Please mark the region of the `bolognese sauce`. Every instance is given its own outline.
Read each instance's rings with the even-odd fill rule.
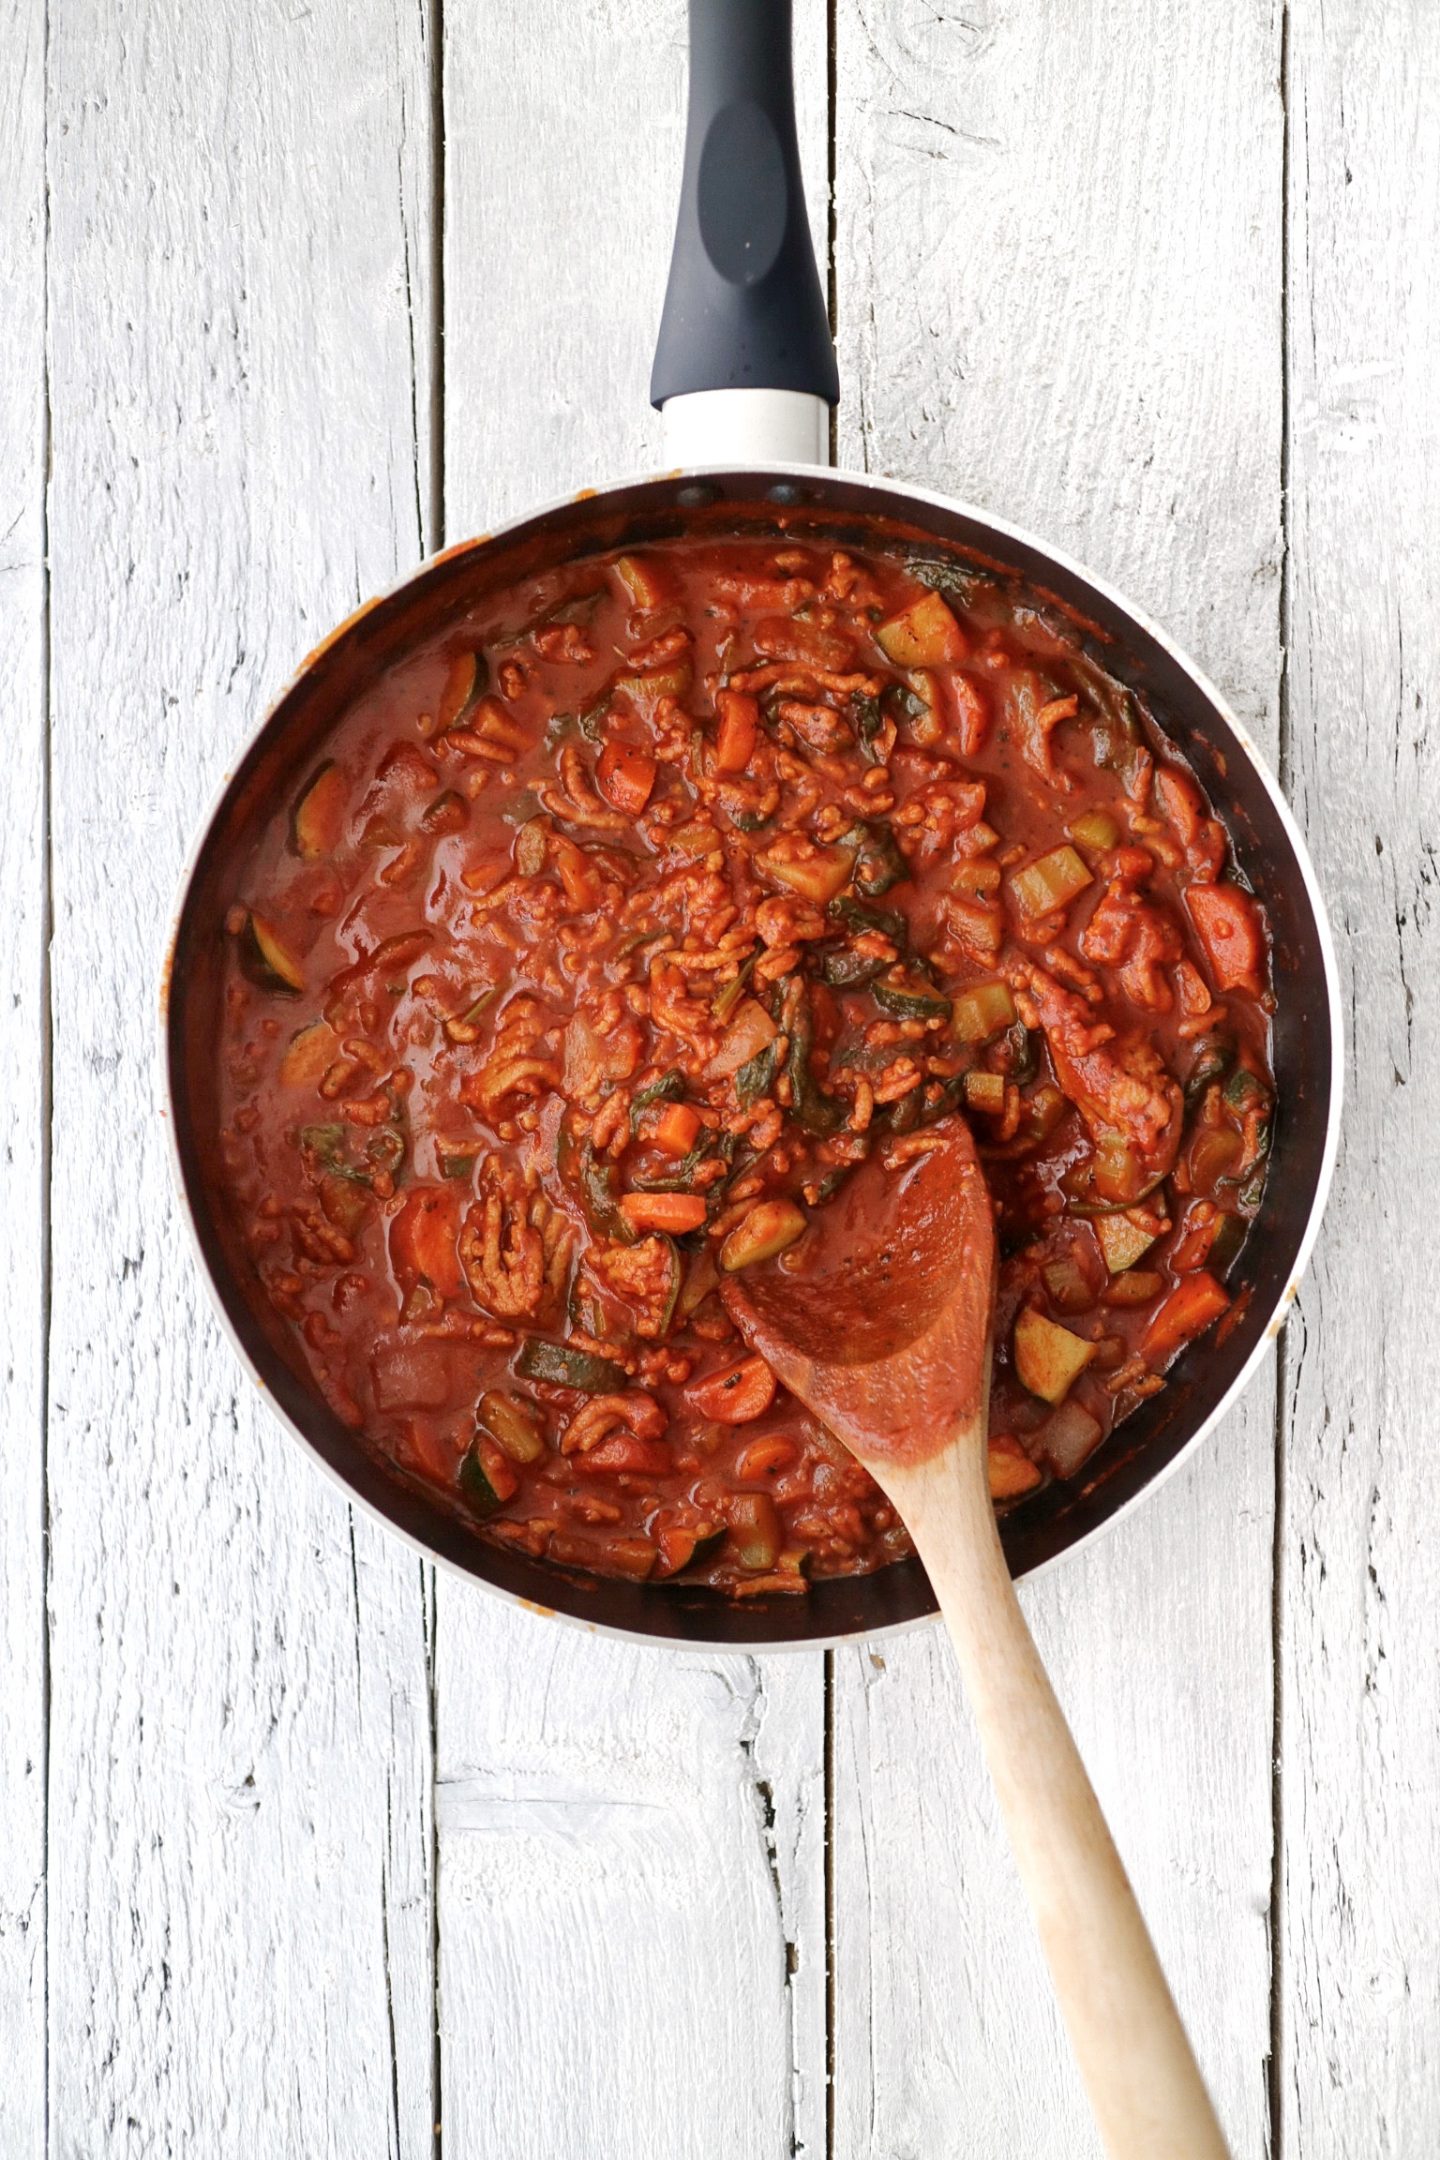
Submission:
[[[1067,617],[960,560],[737,537],[674,541],[566,566],[483,602],[358,697],[242,869],[227,922],[232,948],[220,1058],[225,1199],[263,1295],[294,1330],[317,1389],[375,1457],[492,1539],[566,1566],[649,1581],[703,1581],[736,1596],[804,1590],[808,1577],[865,1571],[910,1552],[903,1527],[866,1473],[737,1337],[719,1294],[723,1277],[802,1246],[849,1175],[878,1145],[960,1110],[972,1124],[995,1206],[1000,1258],[990,1441],[991,1493],[1002,1506],[1079,1469],[1189,1342],[1237,1310],[1231,1273],[1262,1195],[1272,1108],[1267,926],[1193,773]]]

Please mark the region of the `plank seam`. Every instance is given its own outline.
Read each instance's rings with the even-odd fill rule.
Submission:
[[[447,545],[445,497],[446,416],[445,395],[445,164],[446,150],[445,131],[444,0],[429,0],[430,123],[431,133],[430,306],[430,490],[428,546],[434,552]]]
[[[1268,1920],[1270,1985],[1266,2108],[1268,2160],[1284,2160],[1283,2046],[1284,1753],[1285,1729],[1284,1655],[1287,1402],[1287,1332],[1282,1330],[1276,1344],[1271,1612],[1272,1694],[1271,1755],[1272,1846]],[[1290,684],[1291,652],[1291,392],[1290,233],[1291,195],[1291,0],[1281,0],[1279,56],[1281,119],[1280,258],[1280,485],[1281,569],[1278,598],[1280,658],[1277,723],[1277,771],[1282,792],[1289,794],[1291,738]]]
[[[53,437],[52,392],[50,365],[50,251],[52,238],[49,121],[50,99],[50,7],[43,10],[41,56],[41,306],[42,310],[40,520],[41,558],[40,688],[42,742],[41,773],[41,946],[39,980],[41,1158],[40,1163],[40,1429],[41,1581],[42,1591],[40,1662],[42,1738],[41,1765],[41,1957],[44,2046],[42,2128],[44,2153],[51,2152],[51,2043],[49,1882],[52,1697],[50,1591],[51,1527],[49,1468],[49,1423],[51,1396],[53,1125],[53,1036],[51,950],[54,917],[53,778],[52,580],[50,562],[50,495]]]

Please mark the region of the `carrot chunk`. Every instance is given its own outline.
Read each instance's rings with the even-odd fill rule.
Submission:
[[[623,1195],[619,1204],[632,1229],[641,1232],[655,1231],[679,1235],[699,1228],[706,1219],[706,1202],[702,1196],[680,1193],[651,1193],[631,1192]]]
[[[720,719],[715,748],[715,771],[720,774],[737,774],[746,770],[757,738],[760,714],[757,698],[744,693],[722,690],[716,696]]]
[[[390,1227],[390,1255],[396,1273],[403,1279],[424,1278],[440,1298],[459,1297],[466,1288],[457,1252],[461,1190],[455,1182],[441,1186],[416,1187],[409,1194]]]
[[[1229,1308],[1231,1301],[1229,1294],[1211,1273],[1200,1271],[1186,1277],[1167,1297],[1150,1322],[1141,1344],[1142,1356],[1152,1365],[1167,1361],[1181,1346],[1200,1333]]]
[[[1261,911],[1253,898],[1228,881],[1217,884],[1192,884],[1186,891],[1187,906],[1212,969],[1217,986],[1224,991],[1240,990],[1258,996],[1263,988],[1265,941]]]
[[[673,1156],[682,1157],[688,1155],[700,1132],[701,1121],[696,1111],[688,1104],[674,1103],[665,1106],[649,1136],[657,1146]]]
[[[613,807],[628,815],[637,815],[645,808],[653,788],[656,775],[656,761],[646,753],[624,742],[612,741],[602,751],[597,770],[597,779],[600,790]]]
[[[776,1388],[775,1376],[763,1358],[752,1355],[693,1384],[687,1392],[687,1401],[703,1417],[725,1425],[747,1423],[763,1414],[773,1400]]]

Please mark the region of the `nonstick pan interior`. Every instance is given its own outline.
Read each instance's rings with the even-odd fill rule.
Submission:
[[[238,1348],[285,1420],[350,1492],[423,1549],[517,1600],[636,1638],[742,1645],[812,1643],[902,1627],[936,1609],[924,1571],[913,1559],[864,1576],[816,1581],[805,1597],[733,1602],[703,1588],[646,1587],[573,1573],[489,1544],[392,1479],[323,1405],[228,1226],[215,1157],[215,1062],[225,958],[223,923],[237,874],[270,812],[312,765],[328,729],[373,677],[466,612],[482,594],[591,553],[703,531],[767,532],[873,548],[941,545],[1001,571],[1041,605],[1061,607],[1083,623],[1108,671],[1134,688],[1195,770],[1229,828],[1238,865],[1270,916],[1277,1001],[1273,1050],[1279,1104],[1264,1204],[1231,1283],[1247,1292],[1239,1318],[1222,1342],[1201,1338],[1172,1368],[1166,1388],[1134,1411],[1071,1485],[1053,1484],[1006,1519],[1003,1542],[1014,1574],[1030,1573],[1076,1547],[1150,1488],[1216,1422],[1276,1333],[1313,1239],[1333,1157],[1338,1111],[1338,1023],[1333,956],[1307,858],[1276,792],[1238,725],[1181,654],[1107,589],[1033,540],[942,498],[813,468],[671,475],[572,499],[440,557],[354,618],[302,666],[229,778],[196,853],[171,952],[165,1042],[181,1188],[213,1291]]]

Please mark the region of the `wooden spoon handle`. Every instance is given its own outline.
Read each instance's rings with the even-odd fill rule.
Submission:
[[[1223,2135],[1125,1870],[1017,1600],[1002,1552],[987,1486],[982,1433],[896,1478],[894,1492],[927,1568],[957,1655],[1024,1885],[1030,1899],[1076,2059],[1111,2160],[1228,2160]]]

